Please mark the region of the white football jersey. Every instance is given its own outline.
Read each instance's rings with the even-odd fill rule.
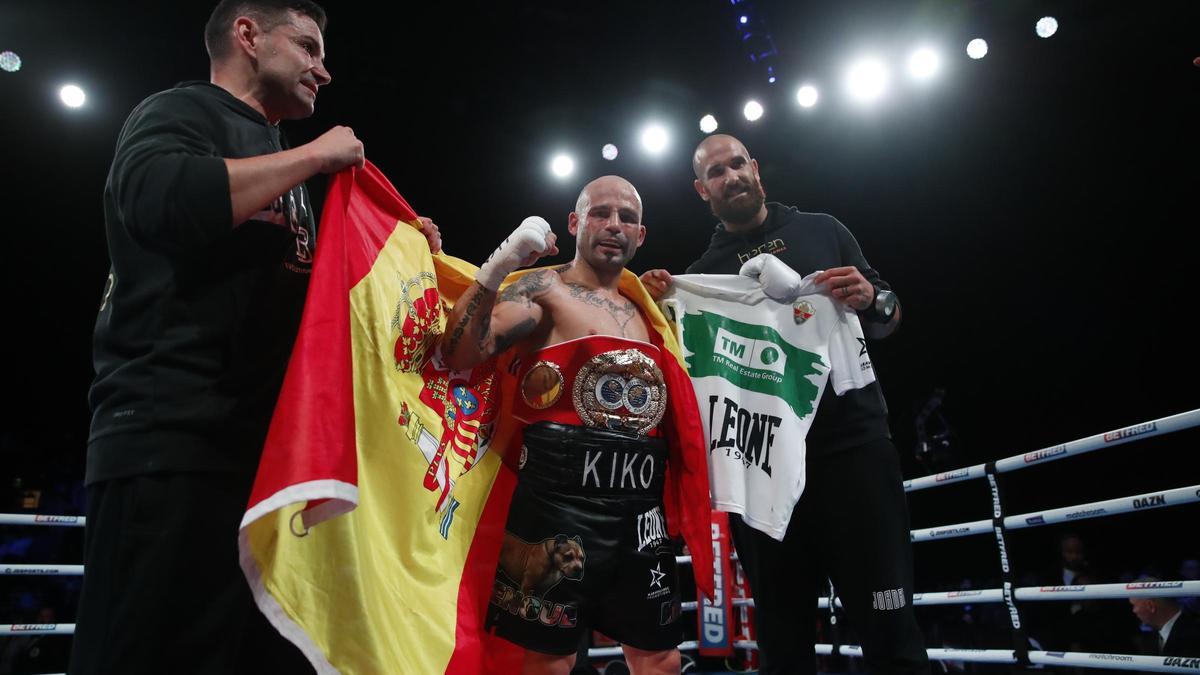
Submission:
[[[802,279],[797,300],[789,304],[766,297],[758,280],[736,275],[677,275],[662,304],[667,317],[674,322],[683,348],[708,441],[710,483],[716,508],[741,515],[747,524],[782,541],[793,509],[805,487],[805,439],[827,382],[831,382],[838,396],[876,381],[859,319],[853,309],[834,301],[812,282],[816,272]]]

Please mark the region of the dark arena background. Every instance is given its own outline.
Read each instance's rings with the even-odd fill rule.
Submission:
[[[1173,427],[1163,419],[1200,408],[1195,328],[1200,312],[1195,263],[1200,223],[1200,2],[858,1],[713,0],[616,2],[401,3],[368,10],[365,3],[328,2],[327,66],[333,76],[311,119],[283,124],[295,146],[339,123],[351,126],[375,162],[419,213],[439,223],[448,253],[479,263],[527,215],[543,215],[567,245],[556,261],[572,256],[565,220],[583,183],[605,173],[627,177],[644,197],[647,238],[631,268],[681,271],[704,250],[716,220],[693,190],[690,158],[706,115],[745,143],[759,163],[767,198],[840,218],[902,301],[903,325],[891,338],[870,344],[907,480],[959,469],[1128,428],[1118,445],[1097,440],[1097,450],[1003,476],[1005,516],[1125,498],[1132,506],[1111,516],[1012,529],[1006,537],[1016,587],[1061,585],[1060,543],[1083,544],[1090,584],[1128,584],[1144,574],[1173,582],[1197,579],[1197,419]],[[211,8],[206,2],[5,2],[0,16],[0,190],[8,255],[4,267],[4,403],[0,411],[0,514],[83,514],[92,328],[109,268],[100,195],[124,117],[140,100],[179,81],[209,76],[201,29]],[[80,576],[5,573],[11,566],[81,563],[82,529],[0,524],[0,625],[72,623]],[[1154,637],[1121,597],[1017,603],[1037,650],[1153,655]],[[990,521],[982,534],[914,542],[917,592],[1000,589],[1003,579]],[[929,649],[1013,649],[1008,609],[1002,600],[917,607]],[[988,480],[979,478],[908,494],[913,528],[920,530],[992,519]],[[63,672],[70,636],[0,634],[0,674]],[[1020,666],[977,663],[948,652],[934,671],[1001,671]],[[824,614],[818,641],[855,646],[853,630]],[[690,672],[742,670],[746,651],[727,659],[700,659]],[[861,672],[861,658],[831,655],[820,660],[824,671]],[[82,106],[67,107],[61,89],[71,83],[83,92]],[[797,91],[806,84],[816,89],[815,105],[801,105]],[[986,56],[968,56],[968,42],[986,40]],[[751,99],[762,109],[756,121],[744,114]],[[1160,499],[1190,485],[1186,500]],[[309,185],[319,201],[324,180]]]

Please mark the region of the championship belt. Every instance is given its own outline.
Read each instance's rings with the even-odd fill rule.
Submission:
[[[517,371],[519,398],[513,405],[513,416],[528,424],[540,421],[547,421],[605,429],[639,435],[657,435],[657,428],[666,410],[667,392],[662,372],[658,364],[661,353],[657,347],[648,343],[610,336],[590,336],[556,344],[524,357]]]

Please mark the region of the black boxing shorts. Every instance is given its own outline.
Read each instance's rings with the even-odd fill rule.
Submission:
[[[525,427],[518,484],[513,494],[487,619],[488,630],[520,646],[546,654],[575,654],[586,631],[592,628],[624,644],[647,651],[674,649],[681,641],[680,594],[674,548],[668,536],[661,498],[668,451],[664,439],[550,422],[538,422]]]

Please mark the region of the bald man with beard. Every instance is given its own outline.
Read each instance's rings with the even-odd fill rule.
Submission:
[[[860,636],[866,665],[871,673],[928,673],[929,667],[923,639],[912,609],[913,570],[908,516],[897,452],[891,440],[886,407],[878,382],[838,395],[826,387],[807,437],[807,449],[792,448],[791,461],[806,461],[806,485],[793,510],[782,542],[755,528],[736,513],[730,515],[732,537],[753,591],[762,673],[814,673],[815,609],[818,590],[826,576],[832,579],[854,631]],[[815,280],[837,302],[854,308],[868,337],[884,338],[898,327],[901,313],[895,294],[867,262],[853,236],[836,218],[766,201],[757,162],[738,138],[714,134],[699,144],[693,156],[694,188],[719,220],[706,252],[686,270],[690,274],[738,274],[744,263],[762,254],[771,254],[801,276],[820,271]],[[657,297],[667,292],[672,281],[666,270],[652,270],[642,275],[643,284]],[[777,448],[774,462],[787,461],[788,448]]]

